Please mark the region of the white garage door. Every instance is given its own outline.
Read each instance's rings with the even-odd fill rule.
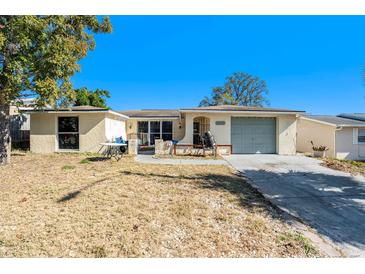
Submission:
[[[269,154],[276,153],[276,119],[274,118],[241,117],[232,117],[231,124],[231,141],[233,152],[234,153],[250,154],[261,153]]]

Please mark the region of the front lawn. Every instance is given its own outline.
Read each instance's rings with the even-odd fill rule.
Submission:
[[[359,174],[365,176],[365,162],[356,161],[348,160],[342,160],[330,158],[324,158],[323,161],[322,165],[333,169],[342,171],[350,173],[354,175],[358,175]]]
[[[148,165],[136,163],[132,157],[125,157],[118,162],[87,155],[64,154],[39,155],[28,153],[13,155],[11,165],[0,167],[0,257],[268,257],[304,257],[320,255],[308,240],[296,232],[281,219],[277,211],[273,208],[240,177],[236,176],[230,168],[223,166],[176,166]]]

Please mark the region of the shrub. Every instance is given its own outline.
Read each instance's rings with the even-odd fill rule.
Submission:
[[[329,148],[328,147],[324,145],[316,146],[314,144],[312,140],[311,142],[313,151],[327,151]]]

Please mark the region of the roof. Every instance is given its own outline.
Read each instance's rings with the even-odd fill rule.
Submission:
[[[365,113],[344,113],[337,116],[339,117],[346,118],[355,120],[364,121],[365,121]]]
[[[34,109],[26,112],[31,113],[59,113],[68,112],[81,113],[85,112],[90,113],[96,113],[103,112],[113,114],[123,118],[128,119],[129,117],[125,115],[109,109],[91,106],[72,106],[74,107],[64,108],[48,108]]]
[[[336,116],[326,115],[306,115],[308,116],[303,116],[303,117],[308,119],[317,121],[323,123],[340,127],[353,127],[364,126],[365,128],[365,122]]]
[[[219,105],[215,106],[209,106],[203,107],[189,108],[181,109],[181,111],[186,112],[192,111],[196,112],[198,111],[202,111],[207,112],[205,111],[211,112],[220,111],[220,112],[224,111],[228,111],[255,112],[275,112],[296,113],[305,113],[303,112],[305,111],[274,108],[262,107],[249,106],[229,105]]]
[[[119,113],[129,116],[131,118],[178,118],[180,117],[180,113],[178,110],[174,109],[142,109],[140,110],[133,110],[119,111]]]

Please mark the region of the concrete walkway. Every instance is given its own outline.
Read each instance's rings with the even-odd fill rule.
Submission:
[[[154,158],[153,155],[144,155],[140,154],[136,156],[136,161],[140,163],[149,164],[153,164],[174,165],[228,165],[228,164],[225,160],[203,159],[182,159],[158,158]]]
[[[321,166],[318,160],[302,156],[258,155],[231,155],[224,157],[231,165],[246,176],[252,184],[272,202],[288,213],[297,217],[309,224],[314,229],[325,239],[337,246],[347,257],[365,257],[365,178],[361,176],[351,176],[350,174],[334,170]]]

